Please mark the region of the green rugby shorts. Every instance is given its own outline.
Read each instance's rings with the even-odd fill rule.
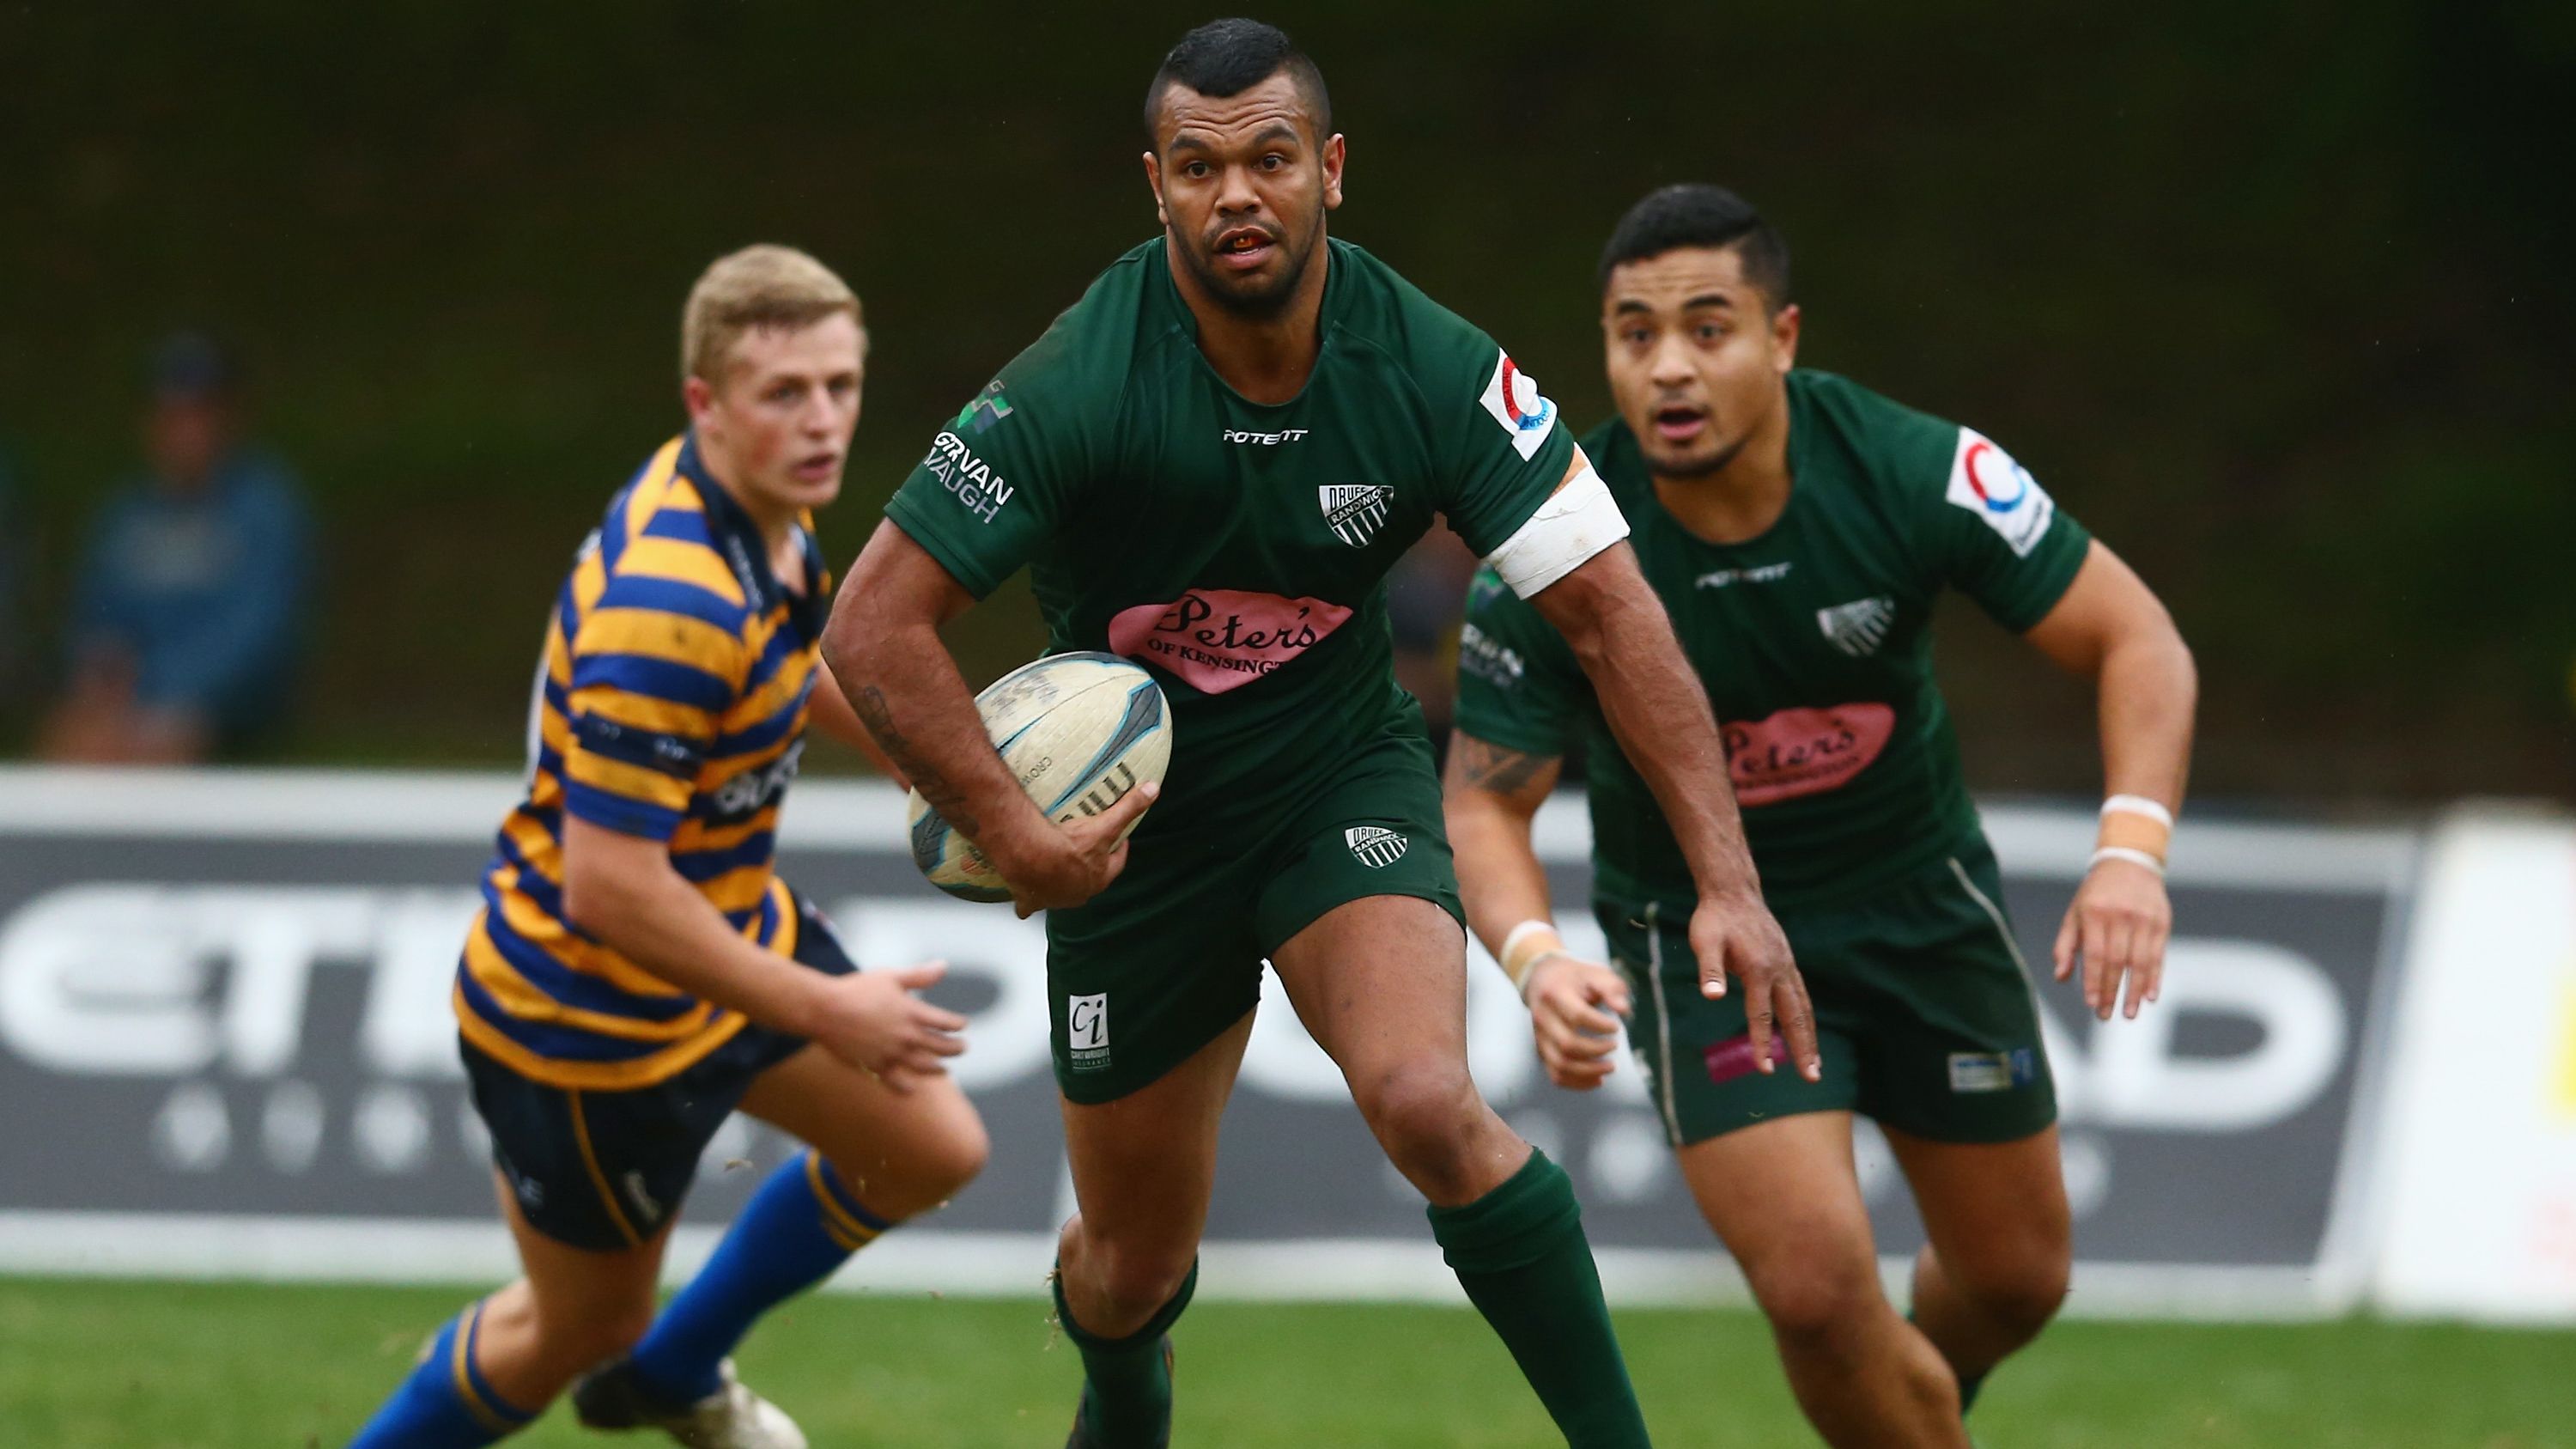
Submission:
[[[1276,949],[1334,907],[1369,896],[1410,896],[1432,901],[1462,923],[1463,916],[1430,747],[1421,734],[1393,733],[1320,778],[1272,817],[1185,823],[1136,842],[1123,874],[1102,895],[1080,907],[1048,913],[1048,981],[1054,1066],[1062,1095],[1084,1105],[1110,1102],[1154,1082],[1240,1020],[1258,1004],[1262,966]]]
[[[1739,982],[1717,1002],[1702,997],[1685,915],[1666,904],[1596,900],[1616,968],[1628,979],[1638,1004],[1627,1028],[1669,1140],[1678,1148],[1771,1118],[1803,1112],[1849,1109],[1892,1129],[1939,1142],[1982,1143],[2016,1140],[2047,1128],[2057,1117],[2053,1085],[2039,1029],[2033,981],[2001,907],[2000,881],[1991,850],[1976,837],[1958,855],[1863,898],[1778,913],[1815,1007],[1823,1081],[1806,1083],[1788,1067],[1785,1040],[1774,1039],[1775,1072],[1758,1073]]]

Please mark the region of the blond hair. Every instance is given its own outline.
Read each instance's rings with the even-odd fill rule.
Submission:
[[[841,312],[863,326],[859,300],[846,283],[821,262],[800,250],[775,244],[757,244],[723,256],[710,265],[693,286],[683,312],[682,374],[720,383],[733,346],[745,333],[762,328],[801,329]]]

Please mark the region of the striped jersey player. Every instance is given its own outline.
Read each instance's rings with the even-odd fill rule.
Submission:
[[[776,830],[809,719],[865,741],[816,655],[830,589],[810,512],[835,497],[858,411],[863,339],[856,296],[810,256],[757,246],[716,261],[691,292],[682,327],[688,431],[660,447],[612,501],[559,591],[545,636],[526,796],[503,823],[453,991],[474,1106],[489,1129],[500,1204],[525,1273],[441,1330],[420,1365],[354,1441],[364,1449],[459,1449],[507,1437],[572,1382],[577,1413],[594,1428],[658,1427],[685,1444],[723,1449],[802,1449],[790,1418],[734,1380],[727,1355],[763,1311],[820,1279],[892,1224],[945,1200],[982,1166],[982,1124],[942,1066],[964,1021],[911,995],[936,969],[858,972],[825,919],[775,873]],[[669,1231],[710,1137],[739,1108],[810,1144],[767,1178],[701,1272],[657,1315],[654,1295]]]

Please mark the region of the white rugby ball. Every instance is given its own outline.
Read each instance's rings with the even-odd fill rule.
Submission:
[[[1004,676],[979,693],[976,705],[989,738],[1034,803],[1059,823],[1099,812],[1147,781],[1161,782],[1171,754],[1171,712],[1162,692],[1145,669],[1112,653],[1078,652],[1043,657]],[[942,891],[973,902],[1002,902],[1011,899],[1009,889],[979,851],[940,816],[916,789],[908,797],[908,833],[915,865]]]

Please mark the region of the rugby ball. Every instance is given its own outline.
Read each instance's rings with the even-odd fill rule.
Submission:
[[[977,707],[988,737],[1034,803],[1059,823],[1098,813],[1144,782],[1161,782],[1172,750],[1171,714],[1162,692],[1143,668],[1112,653],[1078,652],[1043,657],[1004,676],[977,695]],[[914,862],[931,883],[952,896],[979,902],[1010,901],[1009,889],[979,851],[940,816],[916,789],[908,796],[907,824]]]

